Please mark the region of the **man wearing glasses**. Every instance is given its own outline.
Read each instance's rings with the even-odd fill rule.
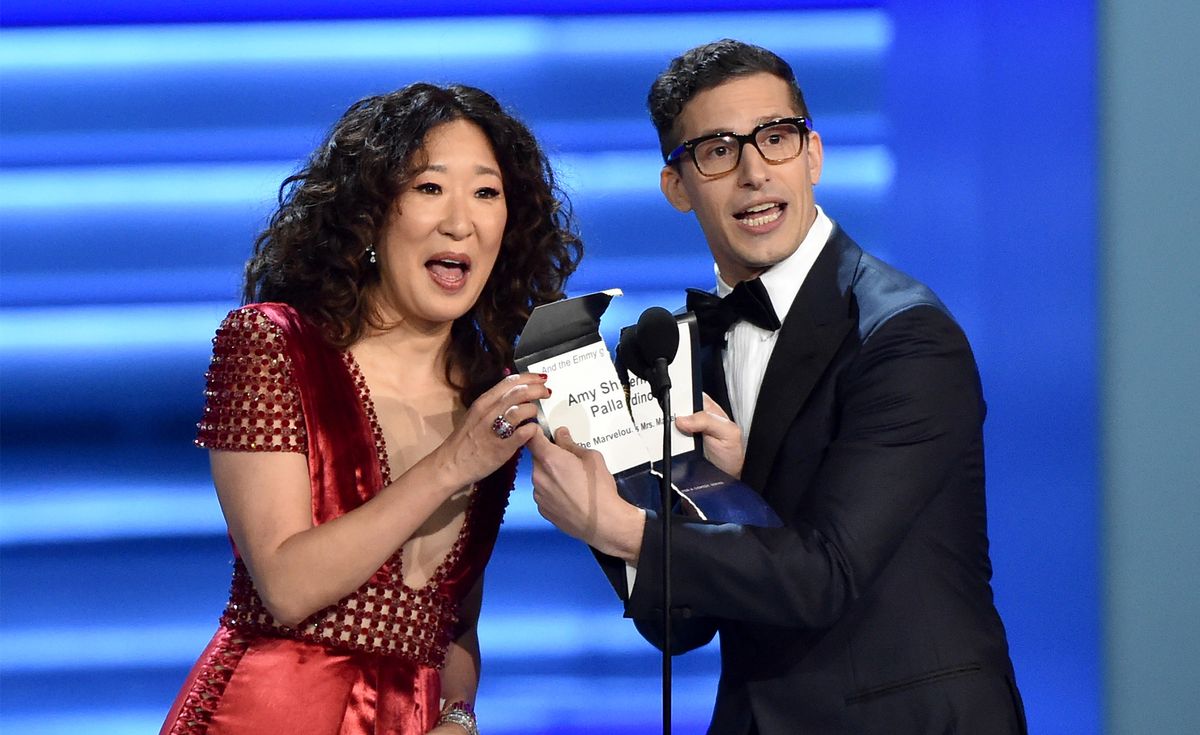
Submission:
[[[704,388],[714,400],[704,412],[677,419],[682,430],[702,434],[709,459],[761,493],[785,522],[783,529],[680,521],[673,526],[673,650],[690,650],[720,636],[722,671],[710,732],[717,735],[1024,733],[1025,723],[1001,621],[993,605],[986,531],[982,431],[985,410],[973,355],[962,331],[931,290],[864,252],[813,201],[823,164],[822,144],[790,66],[769,50],[727,40],[692,49],[674,60],[650,88],[649,107],[665,155],[660,187],[679,211],[695,213],[717,267],[717,294],[691,293],[687,302],[701,321]],[[609,575],[644,637],[661,645],[657,606],[663,585],[657,560],[662,531],[653,514],[631,507],[618,496],[601,459],[560,434],[557,447],[539,435],[533,443],[535,499],[547,519],[615,560]]]

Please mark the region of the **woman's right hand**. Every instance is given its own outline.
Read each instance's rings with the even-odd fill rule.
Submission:
[[[442,476],[453,478],[454,492],[487,476],[510,459],[516,451],[541,430],[535,421],[529,421],[537,416],[535,401],[549,396],[552,392],[546,386],[546,375],[538,373],[520,373],[506,377],[475,400],[468,410],[465,419],[433,453],[437,468]],[[514,427],[510,436],[503,438],[494,430],[499,417]]]

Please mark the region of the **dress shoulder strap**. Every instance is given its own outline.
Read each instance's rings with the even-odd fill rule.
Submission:
[[[309,469],[313,498],[313,518],[315,523],[322,523],[354,509],[373,496],[383,486],[378,454],[372,429],[352,376],[340,351],[327,341],[322,330],[288,304],[265,303],[252,305],[282,330],[292,366],[294,383],[299,393],[307,428]]]

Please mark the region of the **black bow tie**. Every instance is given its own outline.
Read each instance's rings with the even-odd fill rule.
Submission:
[[[699,289],[687,289],[686,308],[697,315],[701,344],[724,346],[725,334],[732,325],[743,320],[761,328],[772,331],[778,330],[781,326],[765,287],[759,278],[739,282],[729,295],[723,298]]]

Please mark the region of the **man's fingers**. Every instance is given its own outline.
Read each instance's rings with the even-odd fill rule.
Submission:
[[[699,412],[694,414],[677,416],[675,422],[677,427],[682,431],[690,435],[698,433],[704,433],[708,427],[711,417],[707,416],[705,412]]]
[[[704,392],[703,397],[703,410],[686,416],[677,416],[675,425],[682,431],[689,434],[726,434],[725,426],[732,423],[727,415],[717,402]]]
[[[710,441],[733,443],[737,441],[740,435],[739,427],[729,419],[719,405],[705,394],[704,399],[704,410],[687,416],[678,416],[675,423],[680,430],[690,435],[702,434],[705,438],[706,443]]]
[[[526,445],[535,459],[544,459],[549,449],[554,449],[554,444],[547,438],[539,426]]]
[[[560,447],[583,459],[592,451],[576,443],[570,433],[568,427],[560,427],[555,434],[555,443]]]
[[[574,453],[581,448],[574,440],[568,428],[564,426],[555,431],[554,440],[557,445]]]

